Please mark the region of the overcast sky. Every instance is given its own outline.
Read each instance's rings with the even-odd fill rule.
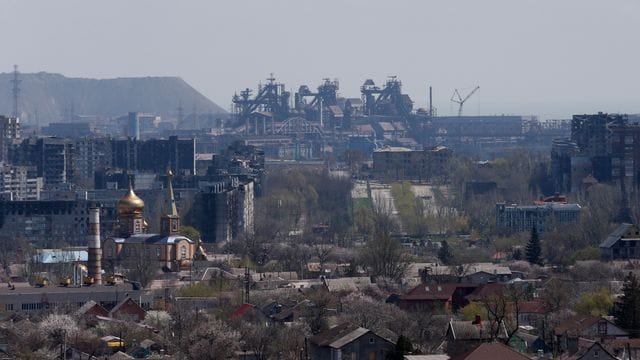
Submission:
[[[427,85],[434,87],[434,103],[440,115],[449,115],[456,109],[449,100],[455,87],[469,92],[476,84],[482,88],[465,105],[465,114],[532,114],[547,118],[600,111],[640,113],[640,0],[445,0],[439,1],[357,0],[161,0],[57,1],[0,0],[0,72],[9,72],[16,63],[23,72],[48,71],[76,77],[180,76],[223,108],[228,109],[234,92],[263,81],[272,73],[294,91],[303,83],[315,88],[324,77],[339,78],[341,95],[359,97],[359,87],[368,77],[381,84],[390,75],[397,75],[419,108],[427,105]]]

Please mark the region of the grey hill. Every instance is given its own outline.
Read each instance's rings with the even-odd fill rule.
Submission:
[[[110,117],[123,115],[130,111],[143,112],[166,116],[176,116],[179,103],[188,111],[195,109],[200,113],[225,113],[225,110],[207,98],[179,77],[146,77],[103,79],[77,78],[69,78],[59,74],[40,72],[38,73],[20,73],[20,116],[31,122],[38,121],[42,125],[63,120],[72,113],[78,115],[92,115]],[[0,73],[0,89],[6,89],[4,94],[0,93],[0,113],[12,113],[11,81],[13,73]]]

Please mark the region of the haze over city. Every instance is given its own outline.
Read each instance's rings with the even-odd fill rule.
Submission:
[[[0,359],[331,360],[625,360],[640,359],[640,81],[638,40],[640,1],[386,0],[171,0],[0,0]]]
[[[635,101],[640,90],[640,73],[637,69],[637,25],[640,20],[640,3],[633,1],[475,1],[272,1],[191,1],[178,4],[173,1],[111,1],[102,3],[79,1],[21,1],[3,0],[0,4],[3,49],[0,70],[10,72],[14,64],[19,64],[22,72],[53,71],[71,77],[95,77],[180,76],[220,106],[228,109],[234,92],[250,87],[271,73],[292,89],[325,77],[339,79],[342,96],[357,97],[363,80],[371,78],[380,83],[390,75],[397,75],[415,102],[414,108],[427,106],[427,85],[434,87],[434,103],[440,115],[453,115],[457,108],[449,100],[454,88],[470,90],[478,84],[482,89],[468,102],[466,114],[514,114],[537,115],[541,118],[569,118],[572,113],[611,112],[639,113],[640,109]]]

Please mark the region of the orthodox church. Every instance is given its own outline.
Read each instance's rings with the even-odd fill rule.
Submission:
[[[105,267],[113,269],[114,266],[131,264],[132,262],[150,259],[157,261],[159,267],[173,271],[177,271],[188,267],[193,259],[196,248],[195,242],[180,234],[180,218],[177,211],[172,184],[173,173],[169,170],[166,177],[166,192],[160,219],[160,234],[147,234],[147,223],[143,217],[144,201],[136,195],[130,181],[128,191],[117,203],[118,224],[117,237],[107,238],[103,243],[103,250],[102,254]]]

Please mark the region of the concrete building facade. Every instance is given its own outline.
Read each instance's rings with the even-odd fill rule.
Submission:
[[[563,223],[577,221],[581,211],[580,205],[576,204],[552,203],[536,205],[508,205],[501,203],[496,205],[496,223],[498,227],[507,228],[516,231],[530,231],[534,226],[540,231],[544,231],[546,222],[551,219],[555,219],[555,221]]]
[[[452,154],[450,150],[445,147],[440,146],[429,150],[413,150],[401,147],[391,147],[387,146],[373,152],[373,174],[376,179],[385,180],[437,180],[446,176],[445,171]]]
[[[14,200],[20,201],[29,200],[39,200],[43,185],[43,178],[38,176],[36,167],[30,166],[16,166],[4,165],[2,168],[2,173],[0,176],[0,196],[5,200],[13,201]]]

